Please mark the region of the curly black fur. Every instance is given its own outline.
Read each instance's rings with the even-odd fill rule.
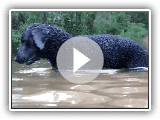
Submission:
[[[31,25],[24,30],[22,36],[22,40],[21,38],[22,45],[17,54],[15,58],[15,60],[19,63],[25,63],[25,61],[28,66],[41,58],[47,58],[51,63],[52,67],[53,67],[57,68],[56,63],[56,59],[57,53],[60,47],[64,42],[73,37],[66,32],[65,31],[50,25],[37,23]],[[89,38],[95,41],[100,47],[101,48],[104,55],[104,67],[109,68],[119,69],[120,68],[125,68],[144,67],[148,67],[148,52],[143,49],[138,43],[128,38],[124,38],[111,35],[100,35],[102,34],[94,36],[90,35],[84,36]]]

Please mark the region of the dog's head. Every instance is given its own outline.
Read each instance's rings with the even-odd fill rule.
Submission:
[[[50,60],[51,61],[55,61],[52,59],[56,59],[56,53],[57,53],[59,48],[63,43],[63,42],[67,40],[72,37],[68,33],[53,26],[45,24],[36,23],[31,25],[24,30],[22,35],[21,42],[22,44],[17,54],[14,59],[15,59],[16,62],[21,63],[25,63],[28,65],[29,65],[40,59],[42,56],[42,58],[46,58]]]
[[[35,27],[31,29],[27,28],[28,29],[24,30],[22,35],[21,42],[22,43],[20,49],[19,49],[17,54],[14,59],[16,62],[21,63],[26,63],[26,65],[29,65],[40,59],[41,57],[40,51],[44,48],[45,42],[46,41],[43,41],[44,34],[40,28],[37,28]]]

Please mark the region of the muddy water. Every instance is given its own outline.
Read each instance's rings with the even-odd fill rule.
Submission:
[[[79,85],[70,82],[66,80],[61,76],[59,72],[54,72],[56,71],[51,70],[51,64],[46,60],[41,60],[29,66],[24,65],[16,63],[17,62],[12,61],[12,108],[148,108],[148,72],[136,71],[116,70],[118,69],[105,70],[94,80],[88,83]]]

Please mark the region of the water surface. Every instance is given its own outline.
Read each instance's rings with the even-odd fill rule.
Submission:
[[[20,64],[12,61],[12,108],[148,108],[148,71],[144,71],[130,70],[129,71],[117,69],[111,69],[103,70],[99,76],[91,82],[84,84],[78,85],[70,82],[64,79],[59,72],[55,72],[51,67],[50,63],[46,60],[40,60],[29,66],[27,66],[24,64]]]

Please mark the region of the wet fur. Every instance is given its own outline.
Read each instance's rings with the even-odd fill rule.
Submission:
[[[61,45],[67,40],[73,37],[68,33],[66,32],[65,31],[50,25],[37,23],[31,25],[24,30],[22,36],[21,40],[22,44],[17,54],[14,58],[16,62],[21,63],[26,63],[28,66],[41,58],[47,58],[50,62],[52,66],[52,67],[57,68],[56,59],[57,53]],[[102,67],[109,68],[117,69],[124,68],[145,67],[148,67],[148,52],[143,49],[137,42],[128,38],[124,38],[111,35],[103,34],[105,35],[98,35],[94,36],[90,35],[84,36],[89,38],[93,40],[101,47],[104,57],[104,66]]]

